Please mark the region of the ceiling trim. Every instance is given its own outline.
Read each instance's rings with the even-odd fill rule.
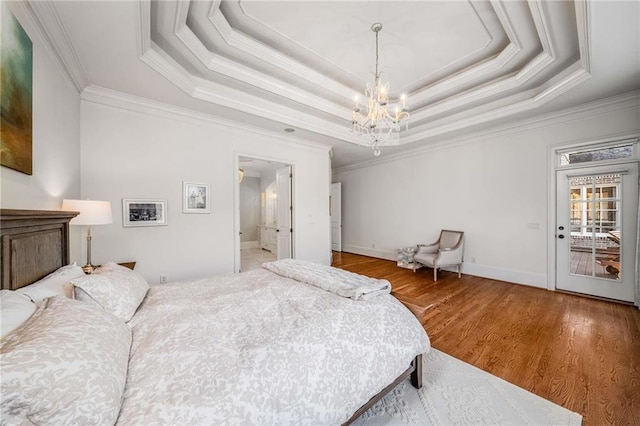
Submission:
[[[212,10],[209,16],[209,21],[228,45],[233,48],[242,51],[270,64],[279,68],[284,72],[289,73],[305,80],[310,83],[328,90],[338,96],[342,96],[354,90],[347,86],[340,84],[324,75],[304,66],[298,62],[291,59],[286,55],[278,53],[276,50],[267,48],[254,40],[233,29],[219,9]]]
[[[556,59],[557,57],[555,46],[553,39],[550,35],[550,32],[546,16],[543,9],[543,4],[542,0],[528,0],[529,6],[535,26],[538,33],[538,37],[543,47],[543,49],[551,58]]]
[[[66,75],[79,93],[90,84],[87,74],[71,42],[67,31],[63,23],[58,14],[53,2],[49,0],[32,2],[16,2],[29,15],[39,31],[46,47],[52,54],[54,58],[59,64]]]
[[[472,143],[477,143],[479,139],[505,136],[524,131],[534,130],[538,128],[567,123],[617,111],[634,110],[640,111],[640,90],[606,98],[584,104],[526,118],[513,122],[474,132],[467,135],[458,137],[446,138],[428,145],[418,146],[414,149],[407,150],[399,153],[387,153],[383,156],[333,169],[334,174],[346,172],[413,157],[427,152],[455,147]],[[628,133],[609,135],[607,139],[630,136],[638,133]]]
[[[580,67],[584,60],[566,66],[558,61],[568,59],[557,57],[559,40],[553,38],[547,14],[554,10],[540,0],[528,0],[529,25],[518,31],[502,1],[492,0],[491,5],[510,42],[499,54],[422,90],[412,97],[412,103],[434,96],[440,96],[484,77],[491,79],[480,85],[450,96],[412,112],[413,129],[401,135],[401,144],[412,143],[448,133],[456,134],[470,127],[483,124],[521,112],[532,110],[565,92],[589,78],[590,74]],[[165,5],[165,23],[171,16],[172,20],[160,35],[171,49],[165,52],[151,38],[150,24],[150,3],[143,0],[141,4],[140,49],[148,46],[147,50],[140,52],[140,58],[175,84],[191,97],[351,143],[359,144],[360,140],[347,131],[350,109],[311,93],[308,87],[302,89],[210,51],[187,24],[190,6],[188,1]],[[230,47],[238,50],[246,39],[229,25],[219,8],[219,3],[214,2],[209,10],[208,19],[226,43],[242,40],[239,45]],[[191,73],[176,61],[185,59],[192,66],[231,77],[257,89],[253,92],[212,81]],[[576,6],[576,21],[584,32],[588,30],[588,8]],[[519,59],[526,62],[516,70],[508,71],[504,68],[524,53],[532,57]],[[271,53],[263,46],[250,41],[246,43],[257,51],[245,53],[251,55],[255,52]],[[181,45],[188,50],[175,60],[169,52],[179,50]],[[530,87],[541,74],[547,74],[547,80],[534,87]],[[294,103],[313,109],[317,114],[295,108]],[[521,36],[530,38],[528,46],[519,45]],[[216,21],[225,22],[224,28],[216,27]],[[263,91],[275,95],[272,99],[263,95]],[[585,49],[584,42],[579,45],[581,52]],[[284,103],[278,101],[279,97],[289,101]],[[533,48],[543,50],[537,53],[532,52]],[[588,34],[580,39],[588,41]],[[566,13],[571,13],[566,9],[559,9]],[[297,69],[305,69],[301,64]]]
[[[579,61],[575,64],[578,69],[572,72],[538,94],[524,100],[488,111],[475,114],[473,110],[468,110],[458,115],[457,119],[453,122],[438,125],[442,120],[433,124],[435,127],[409,136],[403,137],[403,144],[417,142],[432,137],[461,130],[476,125],[486,123],[522,112],[532,110],[564,93],[588,79],[592,76],[580,67],[579,69]],[[528,91],[542,90],[543,84],[536,89]],[[452,116],[446,119],[451,120]]]
[[[516,73],[510,75],[506,78],[495,80],[479,87],[448,98],[435,107],[425,108],[412,114],[413,120],[418,121],[425,120],[433,116],[461,107],[466,104],[483,100],[522,86],[534,77],[556,62],[555,51],[555,41],[548,36],[549,33],[543,11],[539,7],[539,0],[529,0],[529,4],[536,13],[531,13],[544,51],[531,60]],[[473,108],[466,111],[471,112],[479,108]],[[504,113],[509,111],[503,108]]]
[[[350,109],[342,107],[324,99],[299,90],[291,85],[287,84],[276,78],[270,77],[243,65],[238,64],[224,57],[211,52],[205,47],[191,30],[186,26],[186,22],[180,22],[179,27],[175,29],[174,35],[208,70],[228,76],[242,81],[278,96],[283,96],[290,100],[304,104],[312,101],[315,109],[338,117],[350,115]],[[208,85],[207,81],[203,79],[204,84]]]
[[[286,136],[277,132],[222,118],[198,111],[152,100],[98,86],[90,85],[84,89],[80,96],[82,101],[94,103],[142,114],[197,124],[205,124],[221,126],[236,130],[245,131],[274,138],[283,143],[293,144],[297,147],[302,146],[313,148],[328,152],[332,146],[313,142],[291,135]]]
[[[591,73],[591,45],[589,21],[588,17],[590,16],[590,4],[588,0],[574,0],[575,4],[576,15],[578,36],[580,55],[582,66],[587,72]]]

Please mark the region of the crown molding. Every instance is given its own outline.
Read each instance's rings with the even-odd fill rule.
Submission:
[[[245,93],[232,88],[193,76],[181,67],[167,54],[162,50],[156,47],[155,43],[150,41],[152,48],[145,52],[140,59],[173,83],[191,97],[236,110],[248,113],[263,118],[271,120],[345,141],[355,143],[354,139],[349,136],[345,130],[346,126],[342,126],[328,122],[322,118],[314,117],[295,109],[272,102],[266,99]]]
[[[330,92],[338,96],[346,97],[345,94],[353,92],[353,88],[343,85],[311,68],[307,67],[270,47],[260,43],[249,37],[233,29],[225,18],[222,12],[217,7],[214,11],[213,6],[209,16],[209,21],[227,45],[250,55],[280,69],[284,72],[305,80],[314,85]],[[215,46],[215,40],[211,41]]]
[[[224,127],[235,130],[257,134],[276,139],[280,142],[317,149],[328,153],[332,146],[313,142],[294,136],[284,136],[276,132],[234,121],[221,118],[194,110],[152,100],[113,90],[91,85],[85,88],[81,94],[81,101],[98,104],[142,114],[196,124],[205,124]]]
[[[538,33],[538,37],[542,45],[543,49],[551,58],[555,59],[557,58],[556,47],[553,39],[550,34],[551,33],[544,10],[544,2],[541,0],[529,0],[528,3],[535,26]]]
[[[60,64],[63,70],[75,87],[79,94],[80,92],[91,83],[72,44],[67,31],[55,7],[54,2],[46,0],[23,3],[25,9],[31,16],[33,20],[39,28],[48,49],[52,52],[54,57]]]
[[[502,0],[490,0],[490,3],[493,9],[505,32],[511,43],[520,48],[522,47],[522,43],[520,42],[514,25],[506,11]]]
[[[549,126],[595,117],[601,114],[632,109],[640,110],[640,91],[631,92],[590,102],[577,106],[546,113],[487,129],[454,138],[447,138],[432,144],[394,154],[391,154],[357,163],[333,169],[333,174],[347,172],[413,157],[428,152],[474,143],[487,138],[498,137]]]
[[[336,117],[345,117],[350,115],[350,109],[339,106],[325,99],[310,94],[280,80],[266,75],[246,66],[234,62],[224,57],[209,51],[186,25],[182,25],[173,33],[176,37],[201,64],[209,70],[230,77],[243,81],[257,88],[267,91],[276,96],[282,96],[292,101],[312,106],[316,109],[324,113],[330,114]],[[202,80],[206,85],[207,83],[203,78]]]
[[[164,39],[167,43],[167,52],[152,41],[150,32],[151,6],[149,0],[140,0],[140,37],[138,46],[140,59],[192,98],[350,143],[360,143],[346,131],[350,109],[310,92],[313,76],[304,77],[303,87],[297,88],[290,83],[233,60],[232,49],[237,49],[262,61],[271,62],[279,58],[280,52],[262,45],[234,29],[225,18],[218,2],[207,3],[209,9],[195,17],[189,15],[190,2],[173,3],[161,11],[166,20],[170,20]],[[534,109],[581,83],[591,76],[579,66],[582,60],[560,68],[559,61],[568,59],[555,57],[565,32],[554,35],[549,26],[549,14],[557,10],[539,0],[532,0],[509,13],[502,0],[492,0],[491,4],[498,20],[510,42],[498,55],[478,62],[473,66],[420,91],[412,101],[419,105],[421,99],[435,96],[443,99],[416,109],[412,114],[412,121],[417,124],[411,133],[400,135],[402,144],[424,141],[433,137],[454,137],[477,125],[489,125],[493,121]],[[247,84],[246,90],[205,78],[208,72],[220,74]],[[225,50],[215,53],[199,37],[208,35],[209,43],[226,43]],[[203,71],[203,76],[193,74],[180,64],[183,59]],[[588,8],[576,6],[576,21],[588,20]],[[527,30],[516,31],[516,18],[528,21]],[[286,71],[293,75],[307,67],[299,63],[296,68]],[[532,82],[543,77],[545,81],[532,88]],[[172,58],[172,50],[182,52],[180,58]],[[197,27],[192,30],[186,23],[190,18]],[[572,47],[578,56],[578,43],[573,42]],[[469,85],[485,81],[473,88]],[[561,14],[570,12],[561,7]],[[585,30],[587,24],[577,26]],[[308,110],[295,106],[304,105]],[[527,44],[520,46],[521,39]]]
[[[591,72],[591,45],[589,21],[588,17],[590,16],[590,3],[586,0],[574,0],[576,13],[577,29],[582,68],[589,73]]]

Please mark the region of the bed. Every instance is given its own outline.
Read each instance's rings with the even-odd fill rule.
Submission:
[[[259,270],[186,282],[147,286],[142,292],[141,276],[109,262],[97,276],[74,278],[76,300],[58,296],[45,299],[32,316],[0,342],[3,365],[2,415],[18,422],[27,418],[41,422],[73,422],[128,425],[139,424],[350,424],[409,375],[414,386],[421,387],[422,354],[429,350],[429,340],[415,316],[389,293],[360,300],[340,296],[322,287],[333,278],[319,279],[316,286],[283,275],[281,270]],[[24,290],[43,277],[68,264],[68,223],[75,213],[3,210],[2,215],[2,289]],[[55,373],[43,375],[42,371],[23,369],[21,365],[33,364],[38,350],[59,361],[50,367]],[[47,401],[40,412],[23,400],[22,388],[34,384],[24,377],[38,377],[36,397]],[[50,390],[72,382],[84,373],[98,389],[84,391],[76,384],[63,392]],[[116,291],[142,301],[126,306],[106,290],[115,281],[126,283]],[[323,271],[339,278],[341,271],[330,268]],[[30,347],[28,361],[17,348]],[[55,330],[43,333],[38,321]],[[64,341],[64,350],[47,348]],[[284,266],[298,268],[297,261]],[[79,345],[78,353],[68,349]],[[40,333],[38,338],[25,337]]]

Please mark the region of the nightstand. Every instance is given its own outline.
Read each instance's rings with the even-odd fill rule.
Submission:
[[[136,261],[131,261],[133,262],[122,262],[117,264],[128,268],[132,270],[134,270],[136,263]],[[93,267],[96,268],[97,268],[101,266],[103,265],[97,265]],[[87,274],[86,270],[85,273],[86,274]]]
[[[131,261],[133,262],[126,262],[118,263],[119,265],[124,266],[132,270],[134,270],[134,269],[136,265],[136,261]]]

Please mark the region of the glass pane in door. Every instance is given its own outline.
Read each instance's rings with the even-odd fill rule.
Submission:
[[[621,182],[621,174],[599,175],[575,177],[569,178],[570,192],[570,207],[569,211],[570,235],[571,241],[570,248],[571,274],[617,281],[621,281],[621,240],[620,199],[618,198]]]

